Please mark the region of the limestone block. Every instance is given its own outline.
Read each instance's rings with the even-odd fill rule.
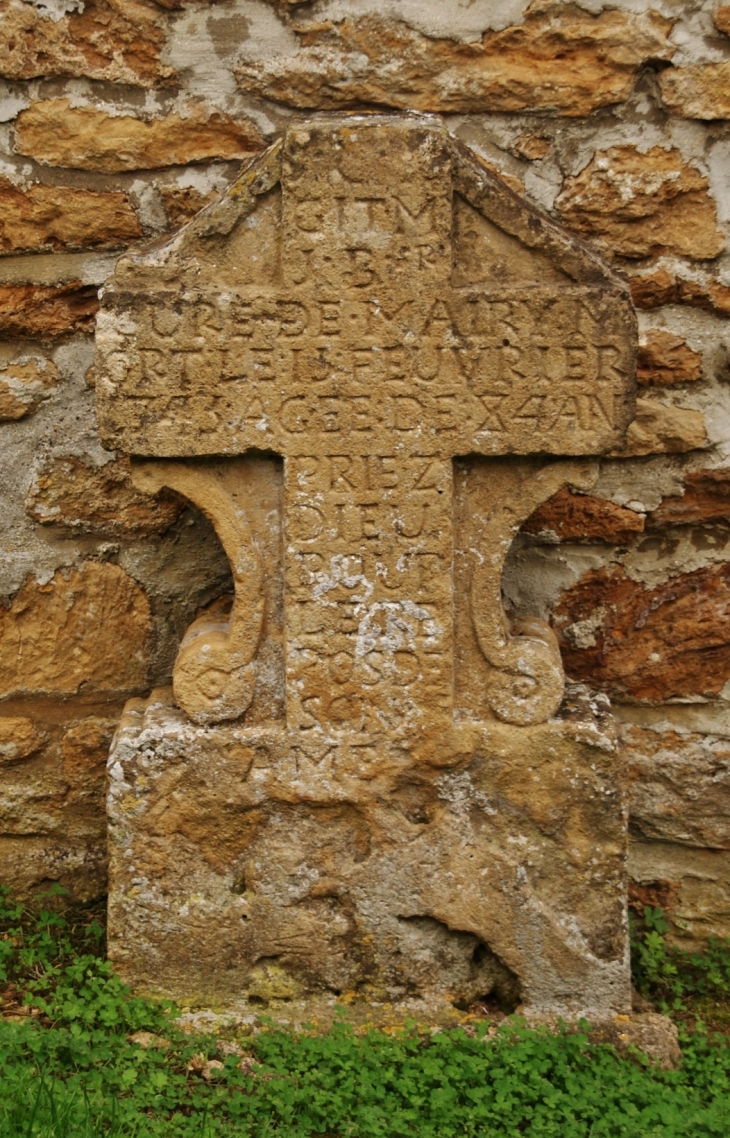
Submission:
[[[70,901],[81,903],[106,894],[106,820],[104,806],[108,749],[125,698],[103,690],[93,694],[84,689],[79,695],[26,694],[19,700],[5,701],[5,708],[22,708],[27,713],[0,716],[0,806],[0,862],[4,884],[10,885],[16,895],[31,899],[53,880],[68,888]]]
[[[107,883],[107,858],[103,832],[98,815],[95,826],[88,826],[84,834],[78,828],[70,836],[58,831],[52,833],[0,835],[0,863],[3,867],[4,880],[13,882],[14,895],[31,900],[48,887],[48,881],[56,881],[64,887],[69,888],[75,901],[82,903],[104,897]]]
[[[702,378],[702,354],[689,347],[683,338],[663,329],[654,328],[646,331],[640,338],[639,353],[637,361],[637,382],[643,386],[664,386],[695,381]]]
[[[662,100],[665,106],[675,114],[685,118],[708,120],[726,119],[730,117],[730,62],[724,61],[669,69],[659,74],[658,80]]]
[[[47,251],[71,248],[113,248],[125,245],[142,235],[139,223],[126,194],[119,192],[106,193],[35,184],[25,191],[5,178],[0,178],[0,251],[4,254],[26,251]]]
[[[717,29],[726,34],[730,34],[730,5],[721,4],[715,9],[714,20]]]
[[[473,737],[473,750],[444,766],[382,746],[368,751],[352,745],[335,749],[321,733],[297,744],[265,727],[194,727],[163,692],[129,704],[110,758],[110,845],[113,887],[109,912],[110,954],[122,976],[144,991],[169,994],[189,1005],[245,1007],[247,998],[273,1006],[319,993],[359,1000],[390,1000],[427,1015],[446,1003],[463,1007],[492,991],[510,1004],[523,1003],[537,1013],[627,1011],[623,879],[622,767],[609,717],[580,702],[563,719],[527,729],[495,723]]]
[[[0,421],[11,421],[20,419],[34,413],[45,399],[49,396],[59,381],[59,372],[51,360],[41,357],[24,357],[0,367]]]
[[[77,280],[57,285],[25,284],[0,284],[0,335],[6,338],[57,340],[66,338],[76,333],[92,332],[98,305],[97,289]]]
[[[668,1016],[652,1012],[644,1012],[628,1016],[616,1016],[614,1022],[598,1026],[590,1031],[590,1038],[592,1043],[609,1043],[621,1054],[627,1057],[633,1057],[634,1048],[642,1050],[650,1062],[666,1070],[674,1069],[681,1065],[683,1056],[679,1043],[677,1026]]]
[[[692,471],[684,475],[684,493],[680,496],[667,496],[647,517],[647,529],[670,525],[689,525],[730,519],[730,470],[722,468]]]
[[[0,608],[0,694],[6,696],[25,692],[74,693],[84,684],[86,690],[133,691],[144,687],[151,629],[149,603],[141,588],[121,569],[113,564],[88,561],[67,572],[58,571],[47,585],[30,579],[16,595],[8,608]]]
[[[20,0],[4,0],[0,9],[0,76],[13,80],[67,76],[119,82],[144,87],[152,87],[175,79],[174,70],[160,62],[160,54],[165,41],[164,20],[158,7],[143,0],[87,0],[81,9],[49,11]]]
[[[102,818],[106,788],[106,766],[110,745],[116,726],[115,720],[93,716],[84,719],[68,728],[64,734],[62,742],[62,774],[69,787],[66,806],[81,804],[93,806]]]
[[[629,797],[632,832],[643,840],[673,842],[685,846],[730,850],[730,741],[724,738],[675,730],[655,730],[623,723],[621,733],[627,752],[630,786]]]
[[[677,294],[679,303],[701,308],[716,314],[727,317],[730,313],[730,286],[714,280],[698,281],[677,277]]]
[[[162,118],[144,119],[123,115],[112,115],[93,106],[72,106],[68,99],[59,98],[35,103],[19,115],[15,124],[15,148],[18,153],[31,157],[42,164],[108,172],[165,167],[213,159],[242,159],[263,148],[263,141],[258,129],[250,119],[232,117],[195,102]]]
[[[159,185],[158,190],[161,197],[171,226],[178,227],[188,222],[206,205],[211,203],[217,195],[212,191],[206,194],[192,187],[181,187],[177,185]]]
[[[699,411],[662,403],[650,398],[639,398],[636,402],[636,416],[627,433],[625,446],[611,453],[611,457],[633,457],[651,454],[672,453],[682,453],[706,447],[708,443],[703,413]]]
[[[0,815],[3,820],[3,834],[8,836],[23,837],[29,834],[50,836],[63,833],[65,837],[69,838],[79,833],[73,825],[68,825],[64,813],[65,800],[68,788],[59,771],[46,763],[16,764],[8,769],[3,768],[3,776],[0,785]]]
[[[23,760],[36,752],[43,744],[43,738],[37,731],[31,718],[23,717],[1,716],[0,721],[0,765],[5,766]]]
[[[426,36],[406,24],[373,15],[297,25],[303,44],[295,54],[242,62],[235,71],[242,90],[298,108],[333,109],[364,104],[439,112],[507,112],[552,109],[563,115],[582,116],[627,98],[640,67],[651,59],[670,59],[674,50],[667,37],[672,24],[652,12],[636,15],[604,10],[596,17],[571,4],[545,4],[531,9],[520,23],[497,32],[485,32],[480,42],[463,42]]]
[[[631,842],[629,854],[629,867],[632,880],[650,894],[671,898],[670,907],[664,906],[669,918],[670,934],[686,948],[701,948],[709,936],[730,937],[730,854],[727,850],[700,849],[663,841],[638,841]]]
[[[550,139],[536,134],[526,134],[518,137],[512,148],[517,155],[530,161],[538,161],[545,157],[549,151],[551,143]]]
[[[679,150],[654,147],[643,153],[633,146],[624,145],[597,152],[581,173],[566,180],[555,205],[565,223],[582,235],[596,239],[606,252],[629,258],[640,258],[667,253],[674,253],[696,260],[715,257],[724,249],[724,237],[718,228],[715,204],[708,192],[708,180],[697,168],[685,162]]]
[[[617,698],[651,702],[676,699],[717,696],[730,677],[730,638],[728,627],[730,592],[730,565],[723,563],[687,573],[679,574],[650,590],[630,578],[620,566],[590,571],[562,595],[556,607],[554,621],[567,674]]]
[[[45,525],[61,525],[79,532],[98,532],[115,535],[162,533],[174,523],[185,507],[184,501],[168,489],[154,496],[141,492],[133,486],[129,458],[123,457],[98,466],[74,456],[62,456],[47,460],[36,473],[26,499],[26,510],[33,519]]]
[[[653,272],[632,275],[630,279],[631,294],[634,305],[639,309],[654,309],[665,305],[679,303],[679,293],[677,276],[662,268]]]
[[[636,511],[619,506],[608,500],[595,497],[588,494],[577,494],[565,487],[550,498],[532,514],[522,526],[522,531],[556,541],[597,541],[613,543],[623,543],[631,540],[644,529],[644,516]]]
[[[730,287],[710,277],[688,278],[668,271],[663,268],[650,273],[633,276],[630,283],[632,298],[636,307],[643,309],[653,309],[667,305],[682,304],[700,308],[717,315],[726,317],[730,315]]]

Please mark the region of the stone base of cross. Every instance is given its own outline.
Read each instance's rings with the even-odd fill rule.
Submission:
[[[112,887],[109,905],[110,953],[120,973],[136,990],[167,995],[183,1006],[259,1010],[288,1001],[315,1002],[320,996],[399,1005],[404,1014],[468,1006],[495,996],[509,1011],[519,1006],[537,1014],[600,1018],[631,1011],[625,915],[625,825],[622,804],[623,769],[607,704],[596,706],[584,697],[568,701],[560,718],[519,730],[499,722],[452,726],[448,737],[415,740],[411,749],[401,741],[357,736],[338,740],[316,728],[304,743],[296,732],[239,726],[196,727],[174,704],[168,688],[128,705],[111,755],[109,809],[112,826]]]
[[[623,771],[608,711],[585,696],[564,701],[564,679],[555,637],[542,620],[510,621],[501,601],[501,571],[516,530],[538,505],[565,484],[585,490],[596,476],[591,458],[615,446],[630,419],[636,327],[625,289],[593,255],[511,192],[432,120],[370,116],[323,120],[294,129],[169,244],[121,260],[100,317],[99,414],[104,442],[134,455],[135,484],[151,493],[172,486],[211,518],[232,566],[231,608],[196,620],[182,642],[170,689],[129,705],[110,757],[110,954],[134,987],[163,992],[185,1004],[229,1005],[315,997],[469,1005],[495,993],[504,1005],[549,1013],[604,1016],[629,1010]]]

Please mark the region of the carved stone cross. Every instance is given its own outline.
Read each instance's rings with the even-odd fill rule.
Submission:
[[[632,415],[635,323],[625,289],[593,255],[510,191],[432,119],[332,118],[296,127],[170,243],[120,261],[100,318],[99,417],[105,445],[145,458],[134,465],[137,484],[151,491],[173,486],[201,507],[213,521],[231,562],[236,593],[230,615],[203,617],[186,633],[173,674],[174,700],[133,709],[112,758],[112,946],[119,960],[136,958],[129,977],[147,985],[163,963],[174,996],[193,987],[205,999],[241,999],[289,985],[300,996],[350,987],[415,995],[488,982],[452,938],[475,937],[490,961],[492,985],[516,985],[528,1007],[621,1009],[627,997],[620,861],[623,822],[614,755],[580,807],[586,825],[598,793],[612,803],[606,835],[593,831],[593,874],[610,880],[616,899],[610,932],[597,934],[606,906],[577,898],[575,882],[551,912],[561,888],[539,895],[582,839],[557,839],[559,868],[535,835],[536,879],[521,899],[504,899],[516,872],[503,841],[530,841],[508,819],[535,806],[524,788],[537,776],[524,758],[537,744],[556,756],[556,770],[536,777],[561,798],[571,777],[591,781],[580,748],[607,746],[591,715],[579,743],[569,719],[555,720],[564,689],[559,653],[550,629],[535,619],[510,628],[501,600],[501,572],[514,533],[535,507],[566,482],[585,489],[595,475],[585,458],[616,446]],[[177,763],[176,787],[196,769],[215,800],[235,790],[243,830],[257,811],[269,814],[250,841],[235,842],[210,873],[192,872],[188,846],[155,900],[150,856],[161,844],[154,818]],[[291,810],[291,845],[307,862],[328,838],[312,821],[313,808],[356,812],[331,824],[341,839],[326,892],[311,887],[300,902],[282,900],[284,854],[269,812],[284,801]],[[464,844],[458,795],[480,816],[472,870],[490,877],[482,900],[433,901],[456,871],[444,865]],[[228,965],[215,950],[209,983],[182,943],[198,936],[210,963],[210,937],[189,922],[193,878],[212,918],[228,929]],[[316,937],[317,921],[302,915],[328,897],[326,924],[347,926],[339,948],[294,948],[276,928],[294,924]],[[397,804],[404,788],[428,805],[405,847],[379,815]],[[367,871],[336,868],[353,841],[368,844]],[[142,738],[154,720],[161,744],[140,783]],[[446,876],[428,887],[412,875],[418,841],[431,851],[417,863]],[[417,944],[430,979],[415,980],[402,961]],[[271,867],[243,872],[260,837]],[[461,980],[435,977],[445,951]],[[163,896],[170,897],[166,939],[157,935]],[[144,808],[120,806],[134,780]],[[512,772],[493,807],[494,778]],[[202,736],[218,757],[206,765],[200,751]],[[493,784],[489,796],[473,782],[477,770]]]

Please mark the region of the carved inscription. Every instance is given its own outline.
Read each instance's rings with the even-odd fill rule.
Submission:
[[[451,268],[451,157],[442,137],[435,133],[413,134],[417,147],[392,146],[383,132],[353,132],[348,140],[338,139],[333,145],[321,131],[290,131],[282,163],[282,222],[286,252],[282,266],[284,283],[322,294],[322,299],[339,298],[345,289],[353,298],[364,294],[377,297],[390,312],[389,298],[396,298],[396,309],[408,297],[410,284],[417,278],[429,292],[449,279]],[[379,171],[377,182],[373,177],[373,158]]]
[[[287,630],[290,721],[305,729],[325,723],[369,733],[418,728],[424,714],[450,714],[452,700],[451,551],[450,544],[451,464],[429,454],[406,459],[379,455],[298,456],[287,461],[285,479],[287,530]]]
[[[594,453],[611,447],[626,416],[626,395],[633,367],[627,308],[604,283],[526,279],[522,284],[453,284],[453,154],[442,131],[416,127],[397,131],[362,124],[350,131],[320,126],[288,132],[281,157],[281,273],[268,286],[201,290],[192,279],[171,288],[160,282],[147,294],[116,292],[113,303],[126,314],[108,341],[99,389],[103,420],[111,405],[134,419],[133,440],[117,432],[115,446],[160,455],[236,453],[263,447],[286,455],[383,453],[381,434],[391,436],[390,454]]]
[[[319,437],[318,448],[331,454],[343,449],[367,455],[382,430],[395,432],[399,449],[414,452],[430,437],[455,453],[546,450],[581,453],[593,440],[611,437],[625,386],[627,364],[618,345],[615,311],[597,291],[566,289],[559,294],[535,287],[527,296],[505,297],[467,290],[424,306],[416,297],[387,312],[376,300],[312,300],[254,297],[160,297],[161,309],[137,331],[135,349],[124,353],[125,391],[148,421],[147,433],[178,448],[166,401],[171,389],[185,396],[185,413],[199,422],[208,447],[226,431],[220,450],[272,447],[286,453],[308,453],[312,435]]]

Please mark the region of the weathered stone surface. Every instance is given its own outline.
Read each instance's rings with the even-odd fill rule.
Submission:
[[[248,157],[264,146],[259,130],[250,119],[234,118],[199,103],[189,103],[184,113],[175,112],[161,118],[147,120],[126,115],[112,115],[93,106],[72,106],[70,100],[59,98],[35,103],[17,117],[15,128],[15,150],[44,164],[108,172],[155,168],[214,159],[240,159]]]
[[[144,687],[151,629],[149,605],[145,594],[123,570],[113,564],[88,561],[66,573],[59,571],[47,585],[30,579],[6,608],[0,608],[0,695],[5,696],[27,692],[74,693],[83,685],[85,690],[134,691]]]
[[[179,991],[192,1005],[253,998],[271,1006],[316,991],[349,993],[349,999],[407,1001],[426,1009],[444,996],[462,1007],[494,990],[506,1001],[546,1010],[601,1002],[597,989],[612,986],[614,1007],[623,1001],[620,900],[602,850],[620,838],[612,821],[616,754],[602,726],[591,721],[543,724],[518,733],[495,722],[484,737],[481,762],[468,768],[445,769],[357,751],[353,737],[351,755],[279,749],[272,734],[255,742],[242,726],[197,730],[159,694],[148,704],[129,705],[111,762],[113,888],[110,900],[111,954],[119,971],[144,991]],[[530,846],[532,863],[515,909],[514,890],[497,883],[518,879],[511,843]],[[569,948],[551,914],[569,913],[581,948]],[[539,952],[525,951],[517,941],[525,907],[538,944]],[[582,991],[555,996],[556,968],[563,977],[578,972]],[[149,880],[142,894],[132,886],[133,866]],[[598,872],[605,884],[600,894],[586,885]],[[565,796],[566,777],[581,789]],[[571,848],[569,866],[557,851]],[[478,864],[490,866],[487,875],[473,871]]]
[[[552,109],[569,116],[584,115],[627,98],[640,67],[651,59],[670,59],[674,50],[667,38],[672,24],[651,12],[637,16],[606,10],[594,16],[571,4],[532,5],[523,22],[498,32],[486,32],[479,43],[427,37],[406,24],[374,15],[300,25],[301,47],[295,54],[245,62],[237,67],[238,83],[246,91],[299,108],[328,109],[366,104],[438,112],[501,112]]]
[[[631,294],[634,305],[640,309],[654,309],[665,305],[679,303],[678,281],[676,276],[662,268],[651,273],[632,276],[630,280]]]
[[[654,309],[665,305],[682,304],[700,308],[722,316],[730,316],[730,287],[712,279],[705,281],[692,279],[675,275],[662,268],[652,273],[639,275],[632,277],[630,283],[632,297],[635,307],[643,309]]]
[[[124,457],[98,466],[74,456],[55,457],[39,469],[26,498],[26,509],[32,518],[43,524],[63,525],[80,532],[100,532],[112,535],[162,533],[180,516],[185,504],[178,496],[168,490],[153,497],[137,490],[132,483],[129,459]]]
[[[674,902],[668,912],[670,931],[673,939],[688,948],[702,948],[710,936],[729,937],[730,932],[730,854],[725,850],[705,850],[662,841],[637,841],[631,843],[629,862],[631,877],[639,887],[644,887],[648,894],[673,894]]]
[[[549,139],[539,135],[526,134],[520,136],[514,144],[513,149],[519,156],[531,161],[539,160],[545,157],[549,150],[551,144]]]
[[[644,907],[662,908],[669,915],[676,907],[677,901],[678,883],[664,879],[642,882],[629,878],[628,901],[629,909],[640,917],[644,917]]]
[[[661,97],[665,106],[675,114],[687,118],[713,120],[730,118],[730,60],[717,63],[710,63],[678,68],[671,68],[661,73],[658,78]]]
[[[640,338],[639,351],[637,362],[637,381],[642,386],[664,386],[695,381],[702,378],[702,353],[689,347],[681,337],[662,329],[650,329]]]
[[[697,168],[685,162],[679,150],[654,147],[643,153],[633,146],[625,145],[599,151],[579,174],[567,179],[555,205],[565,223],[582,235],[596,240],[606,252],[629,258],[640,258],[667,253],[674,253],[696,260],[715,257],[723,250],[725,241],[718,228],[715,205],[708,192],[708,180]]]
[[[723,563],[673,577],[653,589],[645,589],[618,567],[590,571],[562,595],[556,607],[553,621],[567,674],[622,700],[627,697],[644,702],[717,696],[730,677],[730,565]]]
[[[94,696],[83,692],[76,696],[36,694],[3,701],[0,728],[0,815],[3,824],[0,839],[0,862],[4,881],[12,883],[14,894],[31,900],[53,880],[69,890],[69,899],[80,903],[106,894],[105,791],[108,748],[125,696],[102,692]]]
[[[615,457],[631,457],[663,453],[682,453],[706,447],[708,443],[703,414],[699,411],[662,403],[650,398],[639,398],[636,402],[636,416],[627,433],[625,446],[611,454]]]
[[[39,357],[25,357],[4,366],[0,366],[0,421],[11,421],[20,419],[35,412],[43,401],[48,397],[59,381],[58,370],[50,360]]]
[[[721,4],[716,8],[714,16],[714,21],[718,29],[726,34],[730,34],[730,5],[725,5]]]
[[[0,176],[0,250],[3,254],[71,248],[116,248],[142,236],[139,223],[126,194],[119,192],[106,193],[35,184],[25,191]]]
[[[150,493],[169,485],[197,504],[213,522],[233,570],[232,607],[203,614],[185,634],[173,672],[173,691],[131,705],[113,751],[111,951],[124,973],[142,987],[165,987],[186,1002],[293,999],[348,989],[358,997],[466,1003],[489,990],[542,1011],[618,1011],[629,1002],[623,892],[622,766],[605,708],[582,697],[563,705],[563,675],[554,634],[537,618],[510,627],[500,598],[503,560],[522,520],[563,485],[587,489],[598,473],[593,461],[551,461],[544,453],[596,454],[618,442],[632,411],[635,329],[624,286],[586,249],[512,192],[434,121],[363,116],[296,125],[213,205],[167,242],[120,260],[99,321],[96,394],[103,440],[133,455],[134,485]],[[511,843],[534,851],[516,907]]]
[[[174,70],[160,63],[160,54],[165,40],[164,21],[158,8],[142,0],[86,0],[80,11],[48,12],[24,0],[5,0],[0,7],[0,77],[15,80],[67,76],[115,81],[149,88],[174,79]]]
[[[482,156],[475,155],[482,166],[494,174],[502,184],[508,187],[521,196],[525,196],[525,188],[524,183],[520,177],[508,173],[501,169],[494,163],[487,160]]]
[[[679,1067],[682,1061],[682,1052],[679,1045],[677,1025],[666,1015],[662,1015],[655,1012],[645,1012],[628,1016],[617,1016],[614,1022],[590,1029],[590,1038],[592,1043],[609,1043],[621,1054],[628,1057],[632,1056],[635,1048],[643,1051],[651,1063],[667,1070]]]
[[[26,717],[16,717],[0,716],[0,767],[12,764],[28,757],[40,749],[43,744],[43,737],[38,733],[32,720]]]
[[[162,185],[158,187],[171,227],[179,227],[191,220],[199,210],[214,200],[217,195],[213,192],[205,194],[192,187],[182,187],[175,185]]]
[[[636,511],[619,506],[608,500],[595,497],[588,494],[576,494],[565,487],[537,509],[522,526],[522,531],[560,541],[596,541],[614,543],[622,543],[631,540],[644,529],[644,516]]]
[[[688,472],[684,478],[684,492],[682,496],[669,496],[663,499],[659,506],[647,516],[647,528],[656,528],[661,526],[695,524],[723,520],[730,520],[730,470],[719,468]]]
[[[730,286],[726,285],[719,281],[712,281],[704,282],[687,279],[677,278],[677,295],[680,303],[704,309],[722,316],[730,316]]]
[[[89,717],[72,726],[65,732],[62,742],[62,773],[69,786],[68,805],[83,805],[95,807],[103,818],[106,787],[106,765],[110,745],[116,726],[115,722],[106,718]]]
[[[53,763],[47,761],[48,755],[31,757],[2,771],[2,779],[0,783],[0,809],[3,819],[4,833],[19,836],[29,834],[50,836],[61,831],[64,820],[64,801],[69,788]]]
[[[17,338],[24,339],[59,340],[80,332],[93,332],[94,319],[99,307],[97,289],[93,286],[84,285],[78,280],[58,285],[18,284],[0,284],[0,336],[10,339]]]
[[[68,836],[58,832],[51,834],[0,834],[0,861],[5,879],[12,882],[15,896],[31,900],[48,887],[48,881],[55,881],[71,891],[74,900],[82,903],[104,897],[107,879],[107,863],[105,845],[97,823],[95,830],[89,830],[83,840],[77,831]]]
[[[632,832],[647,840],[665,841],[703,848],[730,849],[730,743],[728,739],[686,732],[647,729],[631,724],[623,724],[621,734],[628,753],[630,788],[630,823]]]

